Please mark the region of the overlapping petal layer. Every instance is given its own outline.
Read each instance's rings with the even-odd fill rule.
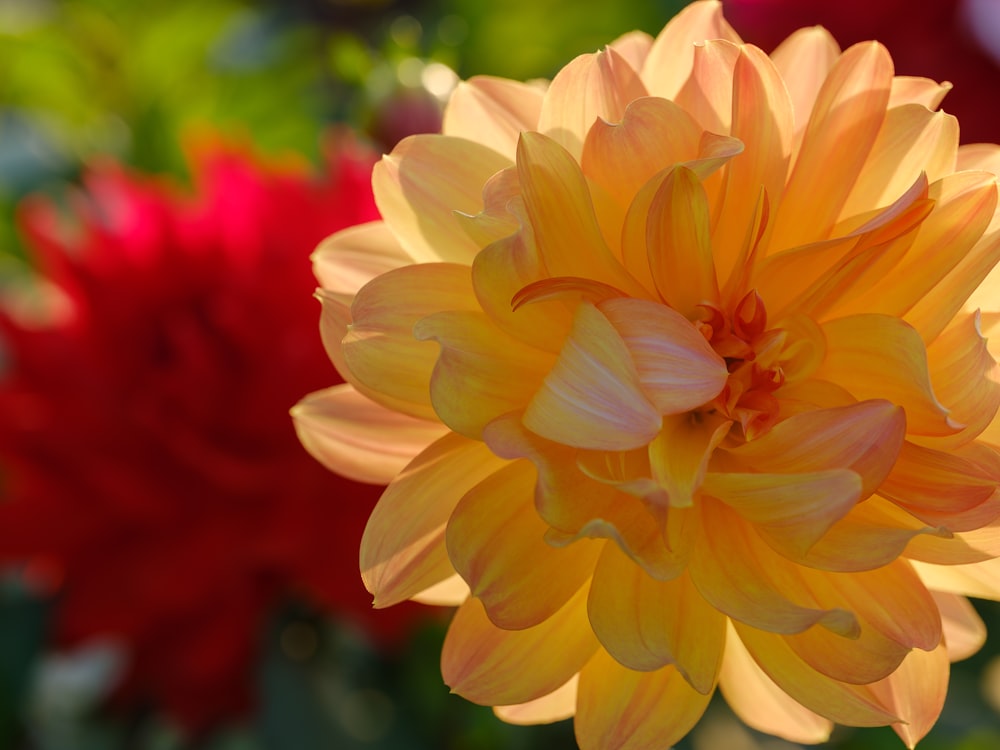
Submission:
[[[747,723],[797,742],[821,742],[834,723],[892,726],[908,746],[917,742],[935,721],[947,685],[948,660],[968,656],[982,641],[981,627],[962,595],[1000,595],[989,567],[1000,550],[1000,389],[989,334],[997,322],[994,266],[1000,256],[996,150],[958,148],[956,120],[935,110],[944,89],[933,82],[897,78],[887,51],[875,41],[842,50],[821,28],[799,31],[770,57],[739,40],[713,0],[686,7],[655,40],[633,34],[571,62],[546,88],[480,78],[460,86],[445,118],[445,133],[400,146],[376,173],[390,239],[375,260],[387,263],[403,249],[418,265],[388,271],[351,296],[339,294],[325,325],[333,359],[358,390],[384,406],[450,429],[391,484],[369,525],[363,552],[366,581],[381,604],[413,594],[457,571],[470,587],[445,647],[444,676],[452,688],[514,722],[544,721],[574,714],[580,747],[654,749],[678,740],[697,720],[717,685]],[[376,298],[399,314],[370,317]]]

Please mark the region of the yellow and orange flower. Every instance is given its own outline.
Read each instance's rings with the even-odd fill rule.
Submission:
[[[958,146],[957,120],[936,108],[949,86],[895,75],[887,50],[873,41],[842,50],[820,27],[798,31],[769,56],[738,39],[714,0],[689,5],[656,39],[634,33],[573,61],[546,87],[481,77],[459,85],[446,111],[443,134],[408,138],[376,167],[373,180],[382,220],[328,238],[315,255],[326,349],[348,384],[308,396],[294,411],[302,442],[331,468],[356,479],[391,482],[370,520],[361,549],[362,575],[379,608],[411,598],[458,605],[441,657],[444,678],[454,691],[514,722],[543,722],[574,715],[581,749],[663,748],[684,736],[699,719],[717,686],[747,724],[797,742],[822,742],[835,722],[858,726],[891,725],[911,748],[933,726],[944,699],[950,662],[977,651],[986,633],[964,594],[1000,598],[1000,386],[986,337],[1000,319],[991,270],[1000,256],[999,146]]]

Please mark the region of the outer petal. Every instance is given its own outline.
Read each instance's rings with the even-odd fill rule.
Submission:
[[[588,131],[599,118],[612,123],[621,120],[629,102],[647,95],[646,89],[636,72],[614,48],[607,48],[601,52],[579,56],[563,68],[553,80],[545,96],[540,115],[537,130],[553,139],[579,160]]]
[[[418,135],[405,138],[373,170],[373,190],[379,210],[386,223],[410,256],[419,262],[450,261],[468,264],[480,248],[466,233],[454,214],[457,210],[474,216],[483,208],[480,198],[483,186],[492,175],[511,164],[510,160],[488,147],[465,139],[438,135]]]
[[[473,595],[480,600],[492,622],[503,629],[516,630],[534,626],[551,616],[569,600],[591,576],[603,543],[585,539],[559,549],[545,543],[544,537],[548,527],[534,508],[535,468],[529,461],[520,460],[492,475],[466,493],[455,509],[448,524],[446,539],[450,558],[456,569],[470,585]]]
[[[884,47],[874,42],[856,45],[845,52],[833,66],[817,97],[784,198],[778,210],[770,246],[774,251],[828,237],[881,127],[888,100],[893,72],[892,61]]]
[[[572,717],[575,713],[576,707],[579,677],[576,675],[561,687],[547,695],[529,702],[520,704],[494,707],[494,712],[499,718],[508,723],[522,725],[546,724]]]
[[[320,284],[326,291],[338,294],[353,295],[363,286],[377,276],[396,268],[413,262],[383,221],[377,221],[348,228],[334,234],[322,241],[311,256],[314,272]]]
[[[590,620],[596,634],[610,655],[626,667],[639,671],[652,671],[672,663],[687,681],[700,693],[709,694],[715,686],[725,638],[725,617],[702,598],[686,574],[667,582],[653,580],[615,545],[606,545],[596,568],[588,602]]]
[[[712,694],[704,695],[694,690],[672,665],[653,672],[637,672],[622,666],[600,648],[581,673],[575,722],[576,738],[582,750],[661,750],[683,737],[699,721],[707,706]]]
[[[522,131],[538,129],[538,122],[545,91],[537,86],[516,81],[488,76],[477,76],[459,84],[450,97],[443,116],[442,131],[444,135],[463,138],[488,146],[512,161],[515,156],[517,140]]]
[[[636,369],[626,345],[607,317],[588,302],[578,306],[572,331],[555,365],[524,413],[524,425],[540,436],[565,445],[594,449],[625,450],[645,445],[659,432],[661,419],[659,413],[644,395]]]
[[[464,493],[508,463],[498,458],[483,444],[450,433],[431,445],[413,460],[389,486],[373,511],[361,541],[360,565],[365,586],[375,595],[375,607],[386,607],[404,600],[452,576],[455,572],[448,558],[445,542],[445,528],[449,517]]]
[[[782,738],[791,742],[811,744],[827,741],[833,727],[832,722],[799,704],[773,682],[757,665],[730,624],[727,629],[726,647],[720,675],[720,689],[728,704],[744,723],[753,728]]]
[[[398,474],[415,456],[446,433],[447,429],[440,423],[417,419],[385,408],[360,395],[352,386],[344,384],[310,394],[300,401],[291,411],[297,433],[306,450],[329,469],[357,481],[386,484]]]
[[[920,577],[929,588],[940,591],[1000,601],[1000,558],[994,558],[983,562],[963,565],[938,565],[915,561],[910,561]]]
[[[740,37],[723,17],[721,1],[711,0],[690,4],[678,13],[666,26],[656,38],[646,58],[642,73],[642,79],[652,95],[673,100],[690,76],[694,62],[695,45],[707,40],[724,39],[737,44],[741,42]]]
[[[480,602],[473,597],[458,609],[449,628],[442,650],[441,664],[444,680],[454,691],[469,700],[484,705],[513,705],[535,700],[558,689],[580,670],[598,647],[587,621],[585,587],[552,617],[532,628],[514,631],[497,628],[488,618]]]
[[[778,46],[770,56],[785,83],[792,103],[795,131],[793,150],[797,152],[818,95],[830,71],[841,53],[840,47],[828,31],[818,25],[797,30]]]
[[[987,631],[985,625],[975,609],[965,597],[940,591],[931,592],[941,614],[944,643],[947,649],[949,661],[954,662],[967,658],[977,653],[986,641]]]
[[[943,644],[929,652],[913,649],[897,671],[888,677],[870,686],[871,691],[879,701],[902,720],[891,725],[910,750],[930,731],[936,722],[944,705],[949,675],[949,663],[946,649]]]
[[[399,268],[378,277],[364,287],[355,298],[350,313],[352,319],[340,346],[345,368],[345,378],[363,394],[387,407],[420,418],[437,419],[430,401],[429,385],[432,372],[438,358],[438,351],[434,344],[416,339],[412,332],[417,321],[438,310],[478,310],[467,267],[455,264],[427,263]],[[323,323],[332,329],[323,335],[328,349],[335,347],[334,337],[341,332],[342,316],[333,315]],[[328,304],[324,298],[324,313]]]

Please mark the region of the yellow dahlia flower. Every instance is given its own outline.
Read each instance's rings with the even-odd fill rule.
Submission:
[[[1000,146],[958,146],[958,123],[936,108],[949,86],[895,75],[887,50],[873,41],[842,50],[820,27],[798,31],[769,56],[740,40],[711,0],[690,5],[654,39],[635,33],[569,63],[547,87],[478,77],[458,86],[447,109],[442,133],[406,139],[374,169],[373,182],[383,221],[340,232],[317,250],[323,337],[333,362],[348,383],[307,397],[294,411],[302,442],[328,466],[353,478],[390,484],[368,523],[361,550],[362,575],[379,608],[410,598],[458,605],[442,651],[443,678],[454,691],[514,722],[543,722],[573,716],[581,749],[664,748],[692,729],[717,687],[747,724],[793,741],[822,742],[835,722],[858,726],[891,725],[911,748],[932,726],[943,703],[950,663],[979,649],[985,629],[964,595],[1000,598],[1000,386],[986,337],[1000,317],[990,273],[1000,254],[997,176]]]

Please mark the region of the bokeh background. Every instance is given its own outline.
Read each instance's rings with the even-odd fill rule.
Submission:
[[[333,126],[349,125],[375,153],[389,150],[402,136],[438,128],[442,102],[457,79],[484,73],[522,79],[551,77],[564,62],[635,28],[655,34],[685,2],[678,0],[591,1],[361,0],[0,0],[0,308],[19,298],[26,268],[34,262],[19,222],[26,197],[42,194],[63,205],[90,165],[115,160],[127,168],[190,188],[192,174],[184,143],[205,130],[276,158],[295,157],[320,172]],[[57,649],[53,639],[62,595],[58,579],[38,586],[38,569],[6,560],[0,580],[0,750],[328,750],[521,750],[575,748],[570,722],[543,727],[511,727],[448,692],[439,675],[438,658],[446,624],[432,612],[407,610],[392,640],[376,637],[367,625],[292,591],[281,593],[254,627],[246,679],[251,701],[193,729],[154,700],[123,704],[113,700],[125,658],[112,636]],[[959,115],[963,142],[1000,141],[1000,4],[991,0],[925,2],[730,0],[727,14],[746,39],[769,49],[798,25],[824,23],[843,44],[876,36],[886,41],[901,73],[925,75],[956,84],[942,108]],[[988,750],[1000,747],[1000,604],[976,603],[994,636],[979,655],[955,666],[948,701],[939,725],[921,745],[924,750]],[[742,729],[718,699],[702,723],[680,746],[689,750],[788,750],[795,746]],[[840,750],[901,748],[892,731],[841,728],[826,746]],[[332,521],[327,532],[330,548],[354,554],[359,538]],[[332,574],[360,590],[357,569],[348,563]],[[0,385],[17,365],[0,343]],[[307,267],[312,245],[290,250],[295,262]],[[223,556],[231,543],[222,530],[215,543]],[[97,608],[119,596],[110,583]],[[0,461],[0,493],[6,493],[6,468]],[[77,448],[84,462],[93,448],[84,442]],[[388,623],[401,616],[390,610],[378,614]],[[250,529],[265,538],[274,529]]]

